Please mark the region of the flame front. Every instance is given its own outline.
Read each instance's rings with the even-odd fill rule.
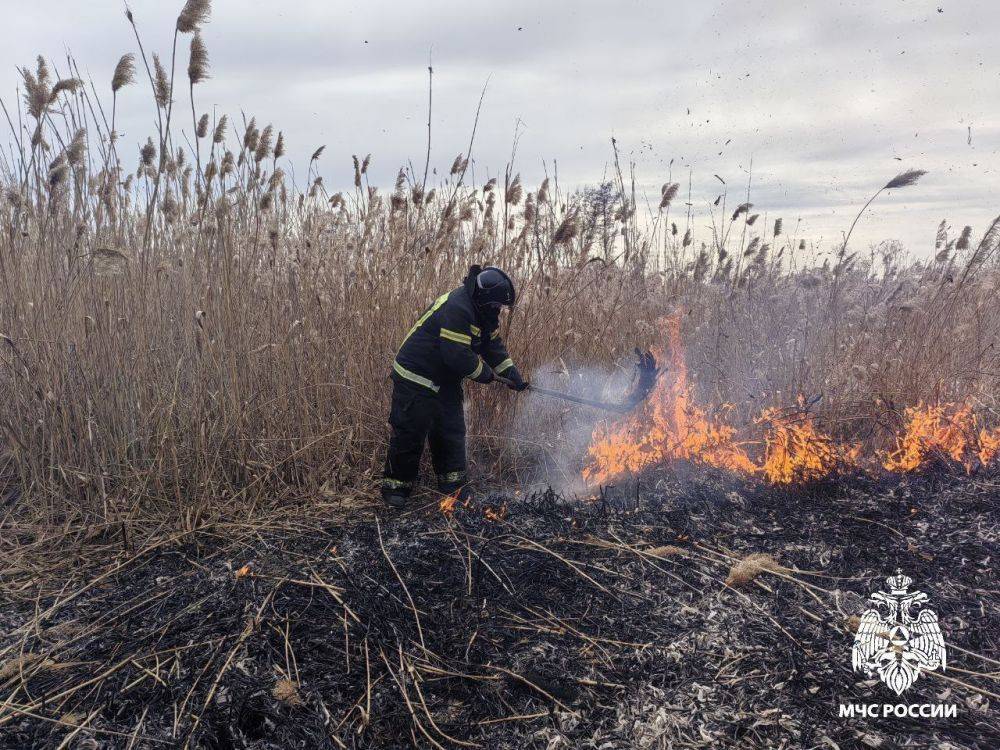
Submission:
[[[813,417],[806,411],[800,397],[800,410],[789,415],[777,409],[767,409],[758,420],[758,424],[767,424],[767,430],[764,437],[765,449],[764,461],[759,470],[769,482],[781,484],[822,479],[830,475],[834,470],[855,466],[860,452],[860,446],[839,444],[815,427]]]
[[[971,472],[977,465],[987,465],[1000,454],[1000,428],[989,430],[981,425],[969,405],[920,405],[906,409],[904,433],[896,439],[896,448],[885,456],[883,466],[890,471],[913,471],[938,458],[947,458],[964,466],[967,472]]]
[[[675,459],[689,460],[744,473],[752,473],[758,470],[736,438],[736,430],[713,417],[693,403],[682,345],[679,317],[673,316],[666,320],[669,362],[665,377],[660,378],[648,399],[638,410],[612,425],[602,423],[595,428],[588,453],[590,461],[583,471],[583,478],[590,484],[601,483],[620,475],[641,470],[647,466]],[[661,359],[663,352],[656,352]]]
[[[671,460],[687,460],[749,476],[759,476],[776,485],[823,479],[839,471],[876,467],[898,472],[916,471],[927,466],[937,457],[948,457],[970,471],[1000,458],[1000,428],[986,429],[967,404],[920,405],[906,409],[904,430],[895,439],[895,449],[881,453],[871,453],[863,457],[861,444],[838,441],[818,429],[801,396],[794,410],[767,409],[751,424],[753,438],[746,434],[741,440],[739,431],[723,420],[732,407],[724,406],[714,415],[694,402],[680,334],[680,318],[676,314],[665,321],[667,339],[666,376],[661,378],[645,403],[634,412],[613,423],[602,422],[594,429],[582,477],[591,486]]]

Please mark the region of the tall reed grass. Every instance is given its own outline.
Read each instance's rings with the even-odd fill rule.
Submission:
[[[492,263],[507,269],[520,285],[520,304],[503,326],[511,350],[524,371],[584,363],[609,366],[638,346],[663,342],[662,317],[681,311],[691,374],[707,402],[732,405],[747,421],[767,406],[822,394],[818,412],[830,428],[873,443],[888,439],[905,406],[923,400],[964,400],[995,416],[1000,350],[998,224],[976,241],[969,226],[954,236],[942,222],[932,261],[912,261],[891,241],[864,252],[847,246],[821,264],[807,262],[806,239],[785,232],[782,220],[761,221],[748,196],[723,196],[698,216],[677,206],[680,185],[670,182],[652,199],[636,195],[635,178],[614,152],[615,179],[606,184],[568,192],[552,178],[529,190],[511,165],[483,185],[468,182],[469,151],[457,155],[447,176],[432,187],[405,168],[385,191],[369,183],[370,156],[354,158],[344,191],[331,193],[320,175],[321,146],[306,166],[307,184],[290,183],[284,135],[269,124],[201,114],[197,85],[210,74],[208,52],[198,32],[210,14],[207,0],[188,0],[179,16],[171,54],[163,59],[147,50],[131,15],[138,50],[123,55],[110,82],[84,81],[72,58],[58,74],[43,58],[23,70],[23,103],[4,101],[13,145],[2,163],[0,217],[0,465],[2,514],[52,523],[120,524],[158,518],[190,527],[216,514],[245,513],[316,495],[371,491],[384,446],[389,364],[403,333],[432,298],[457,284],[471,263]],[[500,474],[524,465],[554,434],[527,443],[510,439],[517,397],[498,389],[478,389],[471,400],[471,447],[480,465]],[[119,92],[142,81],[158,125],[138,154],[122,147],[115,130]]]

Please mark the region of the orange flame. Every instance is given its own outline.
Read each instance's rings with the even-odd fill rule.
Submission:
[[[757,424],[766,424],[764,463],[760,470],[769,482],[781,484],[821,479],[830,475],[835,469],[854,465],[860,453],[860,445],[839,445],[829,436],[821,432],[815,427],[812,415],[806,413],[786,414],[777,409],[767,409],[757,420]]]
[[[736,439],[736,430],[714,418],[694,404],[689,392],[688,375],[681,341],[679,316],[671,316],[666,322],[669,339],[670,362],[665,377],[661,378],[641,409],[612,425],[600,424],[593,432],[588,464],[583,471],[583,478],[590,484],[601,483],[620,475],[641,470],[647,466],[674,459],[689,460],[739,472],[752,473],[757,469]]]
[[[921,468],[933,460],[935,456],[948,458],[963,465],[967,472],[971,472],[977,463],[985,465],[995,459],[1000,452],[1000,428],[991,431],[980,425],[979,421],[968,404],[957,406],[950,404],[927,405],[920,404],[906,409],[906,422],[903,434],[897,438],[896,448],[886,454],[882,465],[890,471],[913,471]]]
[[[982,428],[978,435],[979,446],[978,455],[981,464],[985,466],[1000,456],[1000,427],[989,432],[986,428]]]
[[[484,509],[484,516],[487,520],[496,522],[504,519],[507,514],[507,507],[506,503],[502,503],[495,511],[491,506]]]
[[[675,315],[665,321],[669,358],[666,376],[659,380],[646,403],[636,411],[612,424],[602,423],[593,431],[583,478],[589,485],[598,484],[671,460],[687,460],[751,476],[761,476],[770,483],[783,484],[821,479],[840,469],[881,466],[890,471],[909,472],[923,468],[937,456],[943,456],[963,465],[968,472],[1000,459],[1000,428],[987,429],[980,421],[969,404],[918,405],[907,409],[904,431],[896,438],[895,448],[885,453],[871,453],[863,458],[860,444],[838,442],[818,429],[800,397],[797,412],[767,409],[753,423],[763,433],[758,440],[740,440],[735,427],[694,403],[680,333],[680,318]]]
[[[455,492],[442,498],[439,504],[439,510],[446,515],[451,515],[454,511],[455,505],[458,499],[458,492]]]

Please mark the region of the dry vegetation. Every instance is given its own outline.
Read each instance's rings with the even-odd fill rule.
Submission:
[[[883,446],[898,428],[904,407],[919,402],[964,401],[989,418],[996,413],[1000,323],[996,223],[978,238],[968,226],[954,237],[942,222],[932,261],[912,262],[891,242],[863,253],[846,245],[821,265],[806,262],[806,242],[755,211],[745,195],[722,197],[697,217],[671,181],[652,202],[637,194],[633,179],[614,153],[615,180],[595,188],[568,193],[553,178],[528,191],[512,166],[484,184],[472,184],[469,151],[456,157],[446,178],[434,185],[406,168],[388,191],[368,184],[370,157],[354,158],[353,187],[331,194],[319,175],[322,147],[309,160],[306,185],[290,183],[284,136],[272,126],[200,114],[197,85],[208,75],[208,54],[197,30],[207,19],[208,2],[188,1],[178,21],[174,53],[163,60],[143,48],[122,58],[111,81],[82,81],[72,59],[58,70],[41,58],[25,70],[17,103],[4,99],[13,146],[3,159],[0,252],[0,412],[3,515],[55,523],[118,524],[166,518],[190,528],[208,516],[265,509],[287,499],[370,490],[384,440],[388,365],[402,334],[430,299],[458,282],[470,263],[492,262],[509,270],[521,286],[521,301],[504,331],[525,372],[563,360],[610,366],[638,346],[662,341],[661,318],[680,310],[691,375],[705,403],[728,404],[747,422],[766,407],[824,395],[816,410],[827,431]],[[480,389],[473,400],[470,431],[480,465],[500,470],[521,464],[533,447],[506,438],[517,414],[506,391]],[[127,100],[130,107],[152,98],[159,127],[138,153],[115,135],[116,109]]]
[[[12,137],[0,171],[0,747],[392,747],[404,745],[443,747],[876,747],[903,736],[956,748],[995,747],[997,611],[994,579],[1000,432],[996,429],[1000,372],[1000,218],[980,236],[939,226],[932,260],[916,263],[891,241],[861,253],[844,241],[825,261],[743,194],[720,197],[700,212],[670,178],[653,200],[641,195],[613,143],[613,181],[570,192],[551,177],[529,192],[512,166],[482,184],[473,180],[471,146],[436,183],[406,168],[388,192],[369,185],[371,157],[355,158],[342,191],[329,191],[320,176],[323,147],[308,161],[305,184],[294,184],[283,135],[270,125],[199,114],[198,85],[210,71],[198,30],[208,19],[208,0],[188,0],[178,18],[173,54],[160,58],[141,46],[120,59],[111,82],[84,82],[71,58],[59,69],[42,59],[22,71],[24,90],[3,102]],[[384,443],[389,363],[402,334],[431,299],[484,261],[510,269],[522,293],[503,333],[524,372],[573,387],[624,362],[636,344],[665,351],[671,371],[646,403],[609,431],[625,447],[655,448],[654,460],[630,464],[642,481],[600,488],[595,502],[508,487],[441,506],[443,512],[351,513],[349,500],[372,498]],[[948,637],[948,673],[926,672],[911,699],[959,703],[958,719],[948,724],[892,718],[878,726],[835,719],[836,702],[883,700],[879,682],[850,672],[849,643],[869,590],[897,565],[931,593]],[[592,423],[580,410],[540,410],[502,388],[477,388],[469,406],[475,466],[505,480],[567,467],[575,481],[584,465]],[[137,151],[115,135],[117,108],[152,100],[158,129]],[[921,173],[911,170],[892,179],[871,196],[913,186]],[[975,476],[923,471],[929,454]],[[772,433],[764,455],[744,437],[766,425]],[[846,482],[825,481],[840,464],[857,470]]]

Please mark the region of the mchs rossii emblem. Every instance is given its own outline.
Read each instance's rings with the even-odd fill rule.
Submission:
[[[899,696],[914,683],[923,671],[946,670],[946,648],[936,612],[921,606],[929,597],[920,591],[910,591],[911,579],[897,570],[897,574],[886,579],[888,590],[871,594],[870,598],[875,605],[862,614],[852,649],[853,669],[870,677],[877,676]]]

